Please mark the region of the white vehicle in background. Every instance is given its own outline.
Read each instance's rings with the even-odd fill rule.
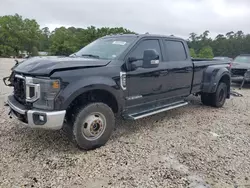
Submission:
[[[216,60],[229,61],[233,61],[233,59],[229,57],[222,56],[219,56],[212,58]]]

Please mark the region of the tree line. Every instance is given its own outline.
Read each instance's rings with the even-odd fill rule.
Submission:
[[[190,49],[191,56],[193,57],[206,58],[211,58],[215,56],[224,56],[232,58],[235,58],[237,55],[246,53],[250,54],[250,34],[244,34],[243,31],[239,31],[235,32],[231,31],[225,34],[226,35],[220,34],[219,34],[213,39],[209,37],[209,31],[206,31],[200,35],[191,32],[188,40],[188,44]]]
[[[106,35],[122,33],[126,34],[131,33],[135,33],[127,29],[120,27],[110,28],[106,27],[98,28],[91,26],[85,29],[72,27],[67,28],[63,27],[57,28],[51,32],[48,27],[40,28],[39,24],[33,19],[23,19],[21,15],[16,14],[14,15],[0,16],[0,57],[18,56],[20,52],[24,52],[24,51],[33,56],[38,55],[38,51],[43,51],[49,52],[50,55],[68,55],[73,53],[77,51],[94,40],[98,38]]]
[[[70,28],[61,27],[54,30],[50,31],[48,27],[40,28],[40,26],[36,20],[24,18],[18,14],[12,15],[0,16],[0,56],[2,57],[17,56],[24,51],[33,56],[38,55],[38,51],[44,51],[49,52],[50,55],[68,55],[77,51],[94,40],[98,38],[106,35],[124,33],[136,33],[134,32],[122,27],[111,28],[107,27],[97,28],[93,26],[82,28],[68,27]],[[201,34],[191,33],[187,40],[192,57],[207,58],[211,58],[215,56],[223,56],[234,57],[242,53],[250,53],[250,34],[245,34],[241,31],[234,32],[232,31],[225,34],[226,35],[220,34],[213,40],[209,35],[209,30]]]

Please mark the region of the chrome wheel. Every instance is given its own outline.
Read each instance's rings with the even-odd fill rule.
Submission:
[[[85,138],[92,141],[97,139],[102,135],[106,128],[106,120],[105,116],[101,113],[97,112],[93,112],[95,113],[92,113],[86,117],[82,125],[82,133]]]

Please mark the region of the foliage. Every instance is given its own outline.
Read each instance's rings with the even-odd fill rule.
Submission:
[[[72,27],[68,28],[63,27],[57,28],[52,33],[50,37],[50,41],[51,43],[50,48],[50,52],[55,55],[69,55],[77,51],[91,42],[102,36],[113,34],[124,33],[134,33],[124,28],[105,28],[107,27],[100,28],[96,28],[92,26],[85,29]]]
[[[190,50],[190,55],[192,58],[196,58],[197,56],[194,49],[192,48],[188,49]]]
[[[0,43],[0,56],[4,57],[13,56],[15,55],[15,52],[13,48],[12,47],[5,45],[1,45]]]
[[[189,47],[194,49],[199,54],[199,58],[201,56],[203,57],[204,52],[204,48],[210,46],[214,55],[215,56],[227,56],[233,58],[240,54],[245,53],[250,53],[250,34],[245,35],[242,31],[237,31],[235,34],[232,30],[224,35],[222,34],[217,35],[213,41],[209,36],[209,31],[205,31],[202,35],[198,35],[194,33],[190,33],[189,40],[188,38],[188,43]],[[212,56],[211,49],[209,50],[210,56],[211,58]],[[202,52],[201,51],[200,53],[201,49],[203,49]]]
[[[51,33],[48,27],[40,29],[38,24],[35,20],[31,19],[23,19],[21,15],[16,14],[14,15],[9,15],[0,17],[0,56],[20,55],[18,53],[25,51],[32,55],[37,53],[39,51],[47,51],[51,55],[68,55],[73,53],[77,51],[94,40],[98,38],[106,35],[122,33],[133,33],[133,32],[121,27],[113,28],[104,27],[100,28],[96,28],[92,26],[85,29],[72,27],[67,28],[63,27],[57,28],[53,31]]]
[[[50,46],[50,33],[51,35],[49,28],[47,27],[45,27],[41,29],[41,33],[39,41],[39,49],[42,51],[48,51]]]
[[[44,51],[49,52],[50,55],[68,55],[74,53],[94,40],[98,38],[106,35],[124,33],[135,33],[127,29],[121,27],[111,28],[107,27],[97,28],[93,26],[82,28],[68,27],[70,28],[61,27],[54,30],[50,31],[48,27],[40,28],[39,24],[33,19],[23,19],[21,15],[16,14],[14,15],[0,16],[0,56],[20,55],[18,54],[25,51],[29,54],[36,54],[35,51]],[[225,34],[219,34],[213,39],[209,36],[210,32],[207,30],[201,34],[191,33],[188,40],[188,44],[190,48],[190,53],[192,57],[211,58],[214,56],[222,56],[235,57],[242,53],[250,53],[250,34],[245,34],[241,31],[234,32],[230,31]]]
[[[15,55],[19,55],[19,51],[26,51],[30,53],[33,46],[35,46],[38,44],[40,37],[40,31],[38,23],[34,20],[27,19],[23,19],[20,15],[16,14],[13,16],[4,16],[0,17],[0,44],[3,45],[5,50],[0,50],[0,56],[7,55],[11,55],[14,49],[14,51]],[[7,52],[7,54],[2,54],[5,53]]]
[[[210,46],[206,46],[202,48],[199,52],[198,57],[201,58],[213,58],[214,56],[212,48]]]
[[[33,56],[38,56],[38,51],[37,47],[34,46],[32,49],[31,54]]]

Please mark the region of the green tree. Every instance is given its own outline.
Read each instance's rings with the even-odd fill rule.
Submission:
[[[79,45],[78,41],[80,40],[76,37],[76,34],[71,30],[64,27],[60,27],[62,28],[56,28],[55,31],[52,32],[50,39],[51,44],[50,49],[51,53],[55,55],[69,55],[76,51],[77,51]]]
[[[190,55],[192,58],[196,58],[197,56],[194,49],[192,48],[188,49],[190,50]]]
[[[45,27],[41,29],[41,34],[39,40],[39,50],[44,51],[48,51],[50,47],[50,39],[49,39],[51,34],[49,28],[47,27]]]
[[[16,14],[12,15],[0,16],[0,56],[4,56],[7,57],[11,55],[18,55],[20,51],[26,51],[31,54],[34,46],[41,51],[47,51],[54,55],[68,55],[74,53],[94,40],[105,35],[118,34],[135,33],[123,27],[116,27],[112,28],[106,27],[96,28],[94,25],[86,28],[79,28],[71,27],[67,28],[63,27],[57,28],[53,31],[50,31],[48,27],[40,28],[39,24],[34,19],[23,19],[21,15]],[[191,32],[187,42],[192,56],[204,57],[221,56],[235,57],[242,53],[250,53],[250,34],[246,34],[242,31],[230,31],[224,34],[219,34],[213,39],[209,37],[210,32],[207,30],[200,34]]]
[[[198,56],[200,57],[198,58],[213,58],[214,56],[212,48],[209,46],[205,46],[207,47],[203,47],[200,51]]]
[[[6,48],[4,49],[11,48],[15,51],[16,56],[17,54],[18,56],[19,50],[23,50],[23,48],[21,40],[22,36],[23,36],[22,33],[23,22],[22,17],[17,14],[13,15],[15,16],[4,16],[0,17],[0,36],[1,44],[7,47],[5,47],[3,48]]]
[[[124,33],[124,34],[129,33],[134,33],[122,27],[112,28],[103,27],[101,28],[97,28],[93,26],[91,26],[85,29],[72,27],[68,28],[63,27],[55,29],[50,36],[50,52],[55,55],[69,55],[77,51],[88,44],[100,37],[107,36],[105,35]]]
[[[12,47],[5,45],[1,45],[0,43],[0,57],[1,57],[15,56],[15,51]]]
[[[16,14],[14,15],[9,15],[0,17],[0,44],[6,46],[5,49],[9,49],[8,54],[6,55],[11,55],[11,52],[12,53],[10,49],[14,49],[15,55],[19,55],[19,51],[26,51],[30,53],[33,46],[36,46],[38,43],[40,32],[39,26],[35,20],[25,19],[23,19],[20,15]]]
[[[38,51],[37,47],[33,46],[35,47],[32,47],[31,55],[34,56],[38,56]]]

